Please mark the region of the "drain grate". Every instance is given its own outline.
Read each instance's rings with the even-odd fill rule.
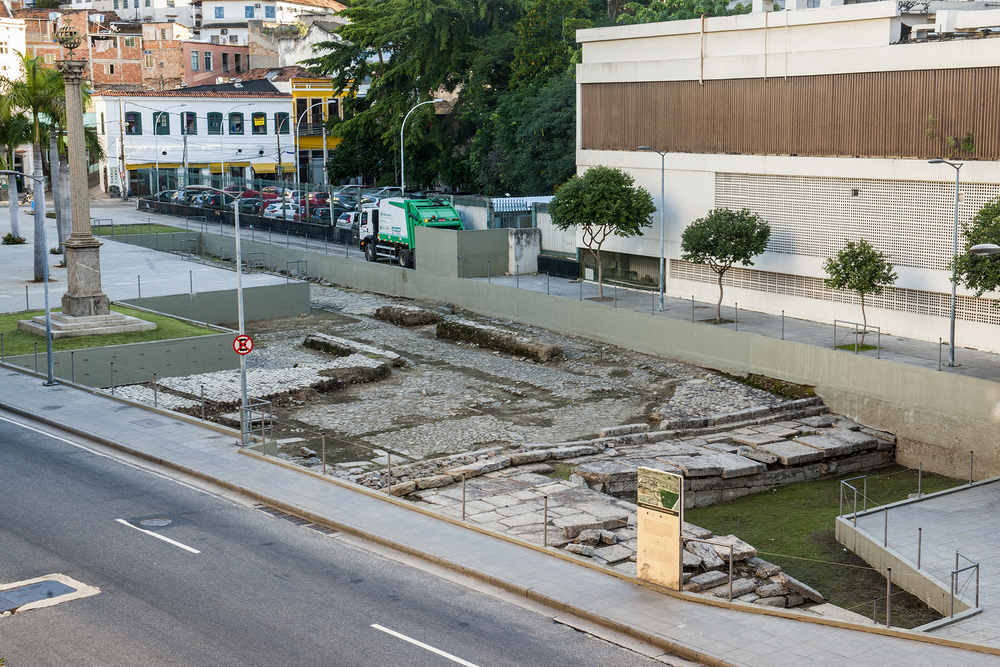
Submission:
[[[48,580],[0,591],[0,613],[7,611],[13,611],[24,605],[41,600],[48,599],[76,592],[77,590],[60,582]]]
[[[263,504],[258,504],[253,507],[258,510],[273,516],[316,531],[326,535],[331,535],[340,532],[335,529],[319,525],[302,518]]]

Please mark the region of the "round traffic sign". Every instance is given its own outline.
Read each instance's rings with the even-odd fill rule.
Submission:
[[[241,334],[234,338],[233,344],[233,348],[236,353],[243,355],[250,353],[253,348],[253,342],[251,337],[245,334]]]

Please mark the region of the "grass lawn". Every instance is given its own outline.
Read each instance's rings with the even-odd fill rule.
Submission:
[[[53,340],[53,351],[74,350],[94,347],[180,338],[218,333],[213,330],[190,324],[172,318],[118,306],[112,304],[113,311],[140,318],[157,324],[157,329],[150,331],[69,338]],[[3,334],[3,351],[6,356],[34,353],[34,343],[38,343],[41,350],[45,350],[45,338],[26,332],[17,330],[17,321],[31,318],[38,315],[44,315],[44,311],[31,311],[4,315],[0,315],[0,334]]]
[[[184,229],[160,224],[145,224],[137,223],[134,224],[98,225],[92,226],[92,233],[96,236],[112,236],[112,231],[114,236],[118,236],[163,233],[176,233],[185,231]]]
[[[687,521],[711,530],[718,535],[733,534],[757,548],[761,558],[779,565],[792,576],[817,589],[831,603],[871,617],[873,596],[878,596],[879,620],[885,622],[886,579],[834,539],[834,520],[839,510],[840,480],[857,475],[846,475],[837,478],[778,487],[775,491],[755,494],[725,503],[685,511]],[[899,501],[917,491],[917,472],[898,465],[868,473],[868,507]],[[941,617],[938,613],[925,607],[918,599],[893,586],[892,625],[912,628]],[[924,472],[922,489],[925,494],[958,486],[965,482]],[[860,495],[862,479],[856,485]],[[845,513],[850,506],[845,498]]]

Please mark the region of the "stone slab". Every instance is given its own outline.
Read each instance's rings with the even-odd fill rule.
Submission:
[[[635,551],[623,545],[617,544],[595,549],[594,555],[603,559],[612,565],[627,561],[635,554]]]
[[[600,429],[599,437],[603,438],[624,435],[638,433],[645,433],[649,431],[650,427],[648,423],[636,423]]]
[[[596,447],[585,445],[579,445],[577,446],[561,447],[549,450],[550,457],[557,460],[597,454],[600,450]]]
[[[821,434],[830,436],[848,443],[852,445],[854,451],[861,451],[869,449],[875,449],[879,443],[877,439],[871,435],[863,432],[838,427],[833,429],[821,430]]]
[[[461,479],[463,473],[467,478],[475,477],[490,472],[502,469],[510,465],[511,461],[510,457],[500,457],[479,461],[447,470],[447,473],[451,475],[457,481]]]
[[[755,548],[749,544],[741,540],[734,535],[728,535],[724,536],[716,536],[710,539],[714,543],[712,546],[722,560],[728,563],[730,554],[729,545],[733,546],[733,559],[738,562],[756,557],[757,553]]]
[[[759,449],[775,455],[780,463],[786,466],[822,460],[825,456],[823,452],[815,448],[790,441],[784,441],[761,446]]]
[[[724,567],[725,563],[718,555],[711,545],[701,542],[685,541],[685,550],[689,551],[702,559],[702,566],[711,571],[716,570],[720,570]]]
[[[737,578],[732,583],[732,596],[734,599],[740,596],[750,593],[754,593],[757,588],[756,580],[744,578]],[[729,599],[729,586],[725,584],[713,590],[714,596]]]
[[[728,575],[718,571],[710,571],[693,576],[684,586],[684,590],[690,592],[699,592],[713,588],[722,584],[728,581]]]
[[[849,442],[825,435],[810,435],[812,436],[797,437],[792,441],[821,451],[826,456],[843,456],[853,452],[854,448]],[[826,432],[831,431],[828,428]]]
[[[778,573],[773,579],[796,593],[813,602],[821,603],[825,600],[819,592],[785,573]]]
[[[744,434],[735,431],[727,434],[733,441],[739,444],[755,447],[781,441],[785,439],[784,437],[779,437],[769,434],[758,433],[750,434]]]
[[[772,453],[759,449],[748,446],[740,446],[737,450],[737,454],[745,458],[765,464],[772,464],[778,461],[778,456]]]

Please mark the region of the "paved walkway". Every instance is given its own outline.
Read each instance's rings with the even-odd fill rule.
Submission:
[[[650,641],[682,657],[711,664],[769,667],[812,665],[878,665],[907,663],[908,667],[930,666],[1000,665],[1000,656],[905,639],[915,633],[899,630],[896,637],[713,606],[663,594],[629,581],[405,507],[390,501],[238,453],[235,434],[226,433],[67,386],[44,387],[41,378],[7,369],[0,372],[0,407],[36,418],[39,406],[47,407],[40,419],[237,490],[249,496],[466,573],[561,610]]]
[[[920,568],[939,582],[946,590],[950,588],[951,572],[955,569],[956,551],[966,558],[959,558],[959,567],[964,568],[974,562],[980,563],[980,606],[984,609],[982,613],[933,631],[933,635],[1000,646],[1000,620],[996,611],[1000,600],[1000,580],[996,577],[1000,569],[1000,534],[996,529],[1000,503],[1000,480],[960,488],[953,492],[936,494],[917,501],[891,506],[887,517],[882,511],[858,516],[857,527],[878,543],[887,538],[888,547],[913,563],[917,563],[918,529],[922,529],[920,539]],[[967,601],[973,602],[975,598],[976,579],[974,570],[959,574],[959,591]]]

